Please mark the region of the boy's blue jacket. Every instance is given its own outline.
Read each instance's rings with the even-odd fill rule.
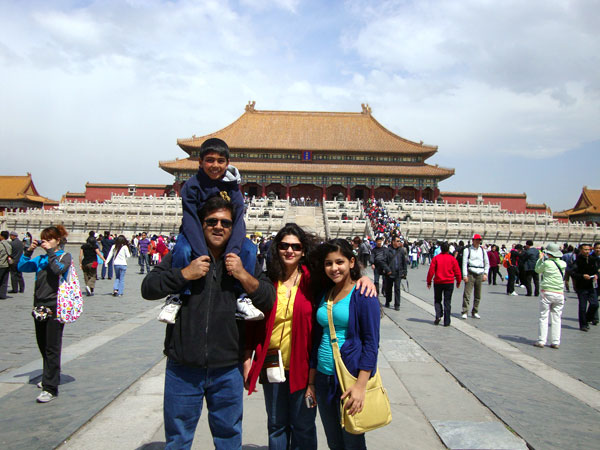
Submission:
[[[227,192],[234,206],[234,213],[232,233],[224,254],[231,253],[240,254],[246,231],[245,223],[243,219],[244,213],[244,200],[237,181],[212,180],[201,168],[197,174],[189,179],[184,185],[181,192],[183,211],[182,223],[180,232],[184,234],[191,247],[192,253],[190,260],[203,255],[209,255],[198,213],[200,208],[207,200],[223,191]]]

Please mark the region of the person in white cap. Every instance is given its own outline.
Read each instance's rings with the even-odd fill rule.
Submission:
[[[466,320],[469,309],[471,294],[474,290],[474,299],[471,314],[473,318],[481,319],[478,311],[481,295],[481,288],[482,282],[487,281],[487,274],[489,270],[489,261],[487,253],[481,246],[482,238],[479,234],[474,234],[473,239],[473,244],[464,250],[462,265],[462,272],[465,285],[463,296],[462,313],[461,318]]]
[[[560,344],[561,330],[561,317],[564,304],[564,277],[566,269],[566,262],[562,261],[562,253],[559,249],[558,245],[550,242],[544,252],[540,252],[539,257],[535,265],[535,272],[542,275],[541,289],[539,305],[539,330],[538,339],[533,345],[542,349],[546,344],[548,332],[548,317],[550,312],[551,330],[551,348],[558,349]]]

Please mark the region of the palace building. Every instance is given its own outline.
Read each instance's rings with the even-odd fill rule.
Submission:
[[[439,195],[439,182],[453,175],[455,171],[425,162],[437,152],[437,147],[410,141],[395,134],[385,128],[373,117],[369,106],[363,104],[361,113],[341,112],[265,111],[255,109],[255,102],[249,102],[244,112],[236,121],[224,128],[208,135],[177,140],[178,146],[190,156],[186,158],[159,162],[159,167],[175,176],[174,187],[178,192],[184,182],[198,171],[200,146],[206,139],[215,137],[224,140],[230,148],[230,161],[241,171],[243,192],[249,196],[262,196],[274,194],[280,198],[345,199],[349,200],[373,198],[435,201]]]

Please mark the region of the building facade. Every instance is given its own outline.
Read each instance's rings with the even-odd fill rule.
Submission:
[[[249,102],[243,115],[227,127],[208,135],[176,140],[179,147],[190,155],[186,158],[159,162],[159,167],[175,176],[174,188],[179,191],[183,183],[198,171],[200,146],[206,139],[215,137],[224,140],[230,148],[230,162],[239,169],[242,175],[242,191],[249,196],[263,196],[273,194],[283,199],[295,198],[330,199],[344,198],[348,200],[373,198],[435,201],[439,195],[439,182],[453,175],[455,171],[429,164],[425,161],[437,152],[437,147],[410,141],[392,133],[375,120],[368,105],[362,105],[361,113],[337,112],[268,111],[255,110],[255,102]]]
[[[101,183],[91,183],[87,182],[85,186],[85,192],[79,193],[68,192],[62,196],[62,201],[81,202],[103,202],[111,199],[112,195],[139,196],[153,197],[172,196],[176,196],[177,194],[172,185],[144,184],[123,184]]]
[[[0,176],[0,213],[8,210],[17,211],[25,211],[28,209],[37,209],[41,208],[48,209],[57,206],[58,202],[47,198],[40,195],[35,186],[32,180],[31,173],[24,176]]]
[[[590,189],[584,185],[581,195],[573,208],[557,214],[558,215],[565,216],[570,222],[584,222],[588,224],[595,224],[600,225],[600,190],[596,190]]]

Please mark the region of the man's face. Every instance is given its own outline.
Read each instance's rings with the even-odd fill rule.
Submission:
[[[228,165],[228,160],[224,157],[215,152],[208,152],[200,161],[200,166],[207,175],[213,180],[220,180],[224,175]]]
[[[142,239],[146,239],[147,236],[146,233],[142,233]]]
[[[478,247],[481,243],[481,239],[474,239],[473,242],[473,246]]]
[[[383,240],[379,239],[377,240],[376,241],[376,245],[377,247],[381,247],[383,244]]]
[[[393,247],[395,248],[399,248],[401,246],[401,242],[399,238],[395,238],[392,242]]]
[[[214,251],[223,251],[231,235],[232,229],[232,215],[230,210],[223,208],[211,212],[203,221],[202,225],[205,238],[208,248]]]
[[[587,245],[584,245],[580,247],[580,252],[581,256],[585,257],[589,256],[591,250],[591,246]]]
[[[594,246],[594,253],[596,256],[600,256],[600,244]]]

